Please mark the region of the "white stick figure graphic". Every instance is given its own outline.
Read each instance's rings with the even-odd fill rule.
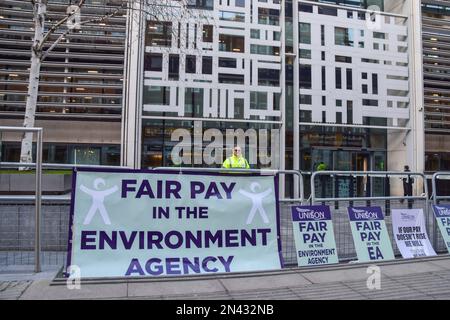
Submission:
[[[85,225],[90,224],[91,220],[97,211],[97,209],[102,217],[105,224],[110,225],[111,223],[107,212],[103,202],[106,197],[112,194],[118,190],[117,185],[109,189],[101,191],[96,191],[99,190],[99,185],[105,186],[105,181],[101,178],[96,178],[93,184],[96,190],[89,189],[83,185],[80,186],[80,190],[91,196],[93,201],[88,213],[83,223]]]
[[[271,187],[265,191],[260,193],[256,193],[261,187],[259,183],[253,182],[250,187],[252,193],[246,191],[242,189],[239,190],[239,193],[249,198],[253,201],[253,205],[248,217],[246,224],[248,225],[251,224],[257,211],[259,211],[264,223],[267,224],[270,222],[263,207],[262,202],[263,198],[270,194],[272,191]]]

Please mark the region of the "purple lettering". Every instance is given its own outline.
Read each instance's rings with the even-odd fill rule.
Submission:
[[[155,231],[150,231],[147,233],[148,249],[153,249],[153,245],[155,245],[156,248],[161,249],[163,248],[161,244],[162,239],[163,241],[163,236],[161,232]]]
[[[100,231],[99,234],[99,249],[102,250],[105,248],[105,243],[107,243],[109,247],[109,248],[114,250],[117,249],[117,233],[116,231],[112,231],[111,238],[108,236],[107,232],[103,231]]]
[[[202,231],[197,231],[195,236],[194,233],[190,231],[186,231],[186,238],[185,240],[186,244],[186,248],[191,248],[191,242],[195,247],[200,248],[202,247]]]
[[[202,268],[207,272],[218,272],[218,268],[209,269],[208,264],[210,261],[214,262],[218,259],[217,258],[210,256],[209,256],[205,258],[202,263]]]
[[[257,233],[261,234],[262,236],[262,245],[267,245],[267,234],[271,233],[271,229],[257,229]]]
[[[125,276],[129,276],[133,273],[137,273],[142,276],[145,275],[145,274],[137,258],[133,258],[131,262],[125,275]]]
[[[119,233],[125,249],[128,250],[132,247],[133,244],[137,234],[137,231],[132,231],[130,236],[129,239],[127,237],[125,231],[119,231]]]
[[[187,258],[183,257],[185,258],[182,258],[183,268],[183,273],[185,274],[189,274],[189,269],[190,269],[196,273],[200,273],[200,266],[199,257],[195,257],[194,259],[194,263],[190,263],[192,262]]]
[[[183,237],[181,233],[177,231],[171,231],[167,233],[164,240],[167,247],[171,249],[176,249],[181,247],[183,241]],[[173,236],[175,237],[177,242],[174,244],[171,243],[171,238],[173,238]]]
[[[237,183],[232,182],[229,186],[225,185],[227,184],[222,182],[220,183],[223,189],[226,193],[227,199],[232,199],[231,194],[236,184]]]
[[[181,184],[177,181],[167,181],[166,184],[166,198],[170,200],[172,193],[176,199],[181,199],[179,192],[181,189]]]
[[[157,258],[151,258],[153,259],[149,259],[146,263],[145,268],[148,274],[155,275],[161,275],[163,272],[163,268],[161,265],[161,260]],[[155,269],[154,271],[152,268],[152,264],[154,263],[156,264]]]
[[[128,185],[131,184],[136,184],[137,182],[137,180],[122,180],[122,187],[121,196],[122,198],[126,198],[127,196],[127,192],[133,192],[136,190],[134,186],[129,187]]]
[[[205,240],[205,244],[204,246],[205,248],[209,248],[211,244],[213,244],[217,242],[217,247],[219,248],[223,247],[223,241],[222,232],[219,230],[215,232],[215,234],[208,230],[205,230],[204,232]]]
[[[246,231],[248,230],[241,230],[241,246],[243,247],[247,245],[247,241],[248,242],[253,246],[256,246],[257,244],[256,230],[254,229],[251,230],[251,235]]]
[[[201,193],[204,192],[205,188],[204,184],[202,182],[192,181],[191,184],[191,199],[196,199],[196,195]]]
[[[229,256],[227,260],[225,260],[222,256],[218,256],[219,261],[223,264],[224,267],[226,272],[231,272],[231,270],[230,266],[232,261],[234,257],[235,256]]]
[[[178,258],[166,258],[166,273],[169,274],[181,274],[181,272],[179,262],[180,259]]]
[[[219,198],[217,199],[222,199],[222,197],[218,189],[216,184],[213,182],[211,182],[206,193],[205,199],[208,199],[213,196]]]
[[[146,195],[150,198],[155,198],[154,194],[151,188],[150,184],[148,180],[143,180],[136,195],[136,198],[141,198],[142,195]]]
[[[81,250],[94,250],[96,249],[95,240],[96,240],[95,237],[97,233],[96,231],[81,231]],[[95,244],[90,245],[89,242],[90,242]],[[90,238],[90,236],[94,236],[94,238]]]
[[[239,230],[225,230],[225,246],[228,247],[237,247],[239,246],[238,237]]]

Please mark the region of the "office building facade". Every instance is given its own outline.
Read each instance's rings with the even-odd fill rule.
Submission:
[[[70,33],[55,47],[42,64],[35,125],[44,128],[44,147],[43,158],[45,162],[120,165],[122,101],[125,45],[126,33],[126,12],[123,11],[104,21],[90,23]],[[22,126],[26,101],[31,51],[31,40],[34,35],[32,6],[30,1],[0,0],[0,125],[13,126]],[[82,8],[81,13],[83,21],[94,19],[115,11],[117,7],[112,1],[98,0],[88,0]],[[21,135],[4,133],[1,138],[3,161],[19,161]],[[65,16],[70,0],[48,0],[48,19],[45,24],[46,30],[57,21]],[[59,37],[64,28],[62,28],[49,38],[46,48]]]
[[[447,1],[424,1],[422,3],[422,19],[423,31],[422,35],[423,43],[425,111],[425,131],[426,135],[425,144],[426,171],[432,172],[441,170],[446,171],[450,170],[450,145],[448,141],[450,130],[450,17],[450,3]]]
[[[414,1],[375,1],[227,0],[188,0],[188,10],[174,10],[181,2],[173,1],[169,15],[153,16],[141,1],[133,2],[133,11],[108,21],[107,27],[98,25],[70,36],[44,65],[37,121],[48,132],[45,140],[47,148],[60,142],[75,148],[80,141],[70,128],[85,135],[83,142],[100,146],[91,158],[74,149],[62,152],[65,156],[54,161],[74,163],[75,154],[78,161],[95,164],[119,164],[134,167],[183,166],[218,166],[230,154],[233,143],[241,144],[254,169],[266,167],[312,171],[321,161],[331,170],[402,170],[405,164],[420,172],[424,167],[424,122],[421,25],[421,7]],[[13,30],[12,26],[20,24],[19,1],[1,0],[9,15],[2,23],[2,40],[9,45],[2,50],[5,64],[1,105],[1,124],[20,125],[25,101],[11,97],[11,92],[24,92],[29,51],[25,44],[31,35],[29,30]],[[20,43],[23,58],[19,61],[10,54]],[[87,3],[86,10],[96,10],[95,0]],[[111,158],[102,149],[110,147],[116,150]],[[14,74],[24,76],[17,83]],[[89,41],[97,43],[95,47],[89,46]],[[2,140],[12,143],[12,137]]]

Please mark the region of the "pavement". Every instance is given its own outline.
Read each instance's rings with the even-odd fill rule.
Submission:
[[[391,261],[377,264],[380,269],[380,289],[369,289],[367,285],[369,276],[368,267],[372,265],[355,263],[313,268],[289,268],[281,271],[231,274],[227,275],[151,278],[117,279],[89,279],[81,281],[80,289],[69,289],[66,285],[66,280],[58,277],[58,270],[54,269],[39,273],[0,273],[0,299],[26,300],[107,299],[198,300],[334,300],[421,299],[450,299],[450,255],[442,255],[437,257]]]

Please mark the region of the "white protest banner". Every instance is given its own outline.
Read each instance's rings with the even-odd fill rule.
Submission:
[[[74,174],[71,215],[71,232],[69,246],[68,264],[80,267],[81,277],[168,276],[271,270],[282,268],[278,202],[278,177],[252,174],[201,173],[185,172],[178,174],[164,170],[78,169]]]
[[[412,258],[437,255],[436,254],[430,242],[426,230],[423,209],[392,209],[392,227],[395,240],[403,258]]]

